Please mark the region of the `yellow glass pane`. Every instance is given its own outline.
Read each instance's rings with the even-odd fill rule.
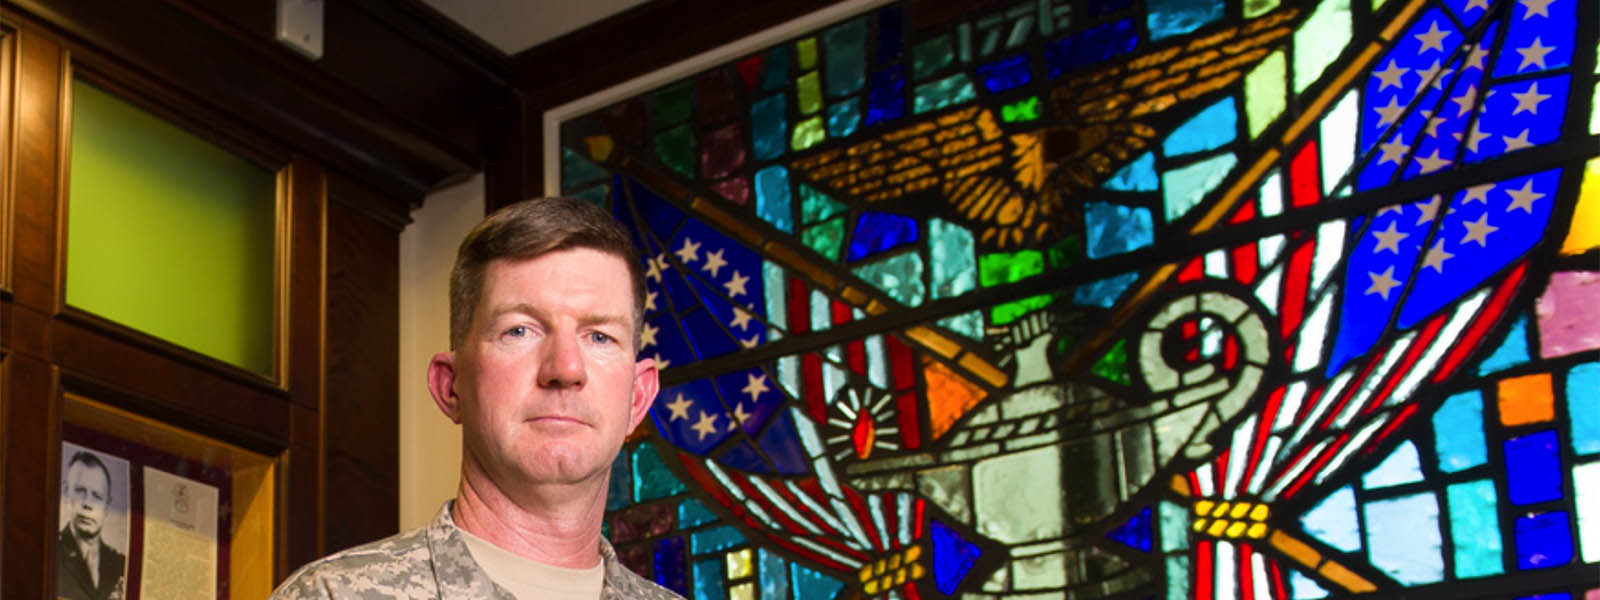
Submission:
[[[1583,253],[1593,248],[1600,247],[1600,159],[1592,159],[1587,163],[1577,205],[1573,217],[1570,230],[1561,250],[1563,254],[1574,255]]]
[[[70,305],[265,376],[274,370],[274,337],[276,174],[82,81],[73,82],[65,295]]]

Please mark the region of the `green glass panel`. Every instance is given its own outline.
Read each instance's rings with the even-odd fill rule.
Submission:
[[[1076,233],[1071,233],[1064,236],[1062,240],[1047,249],[1048,266],[1052,269],[1062,269],[1079,263],[1087,258],[1085,246],[1081,243],[1081,236]]]
[[[276,184],[275,174],[88,84],[74,80],[69,187],[66,274],[66,303],[260,374],[271,375],[274,367]]]
[[[1040,102],[1038,96],[1032,96],[1024,99],[1001,107],[1002,117],[1003,122],[1020,122],[1036,120],[1040,117]]]
[[[827,195],[806,184],[800,184],[799,191],[802,201],[802,224],[810,224],[818,222],[844,212],[847,208],[844,204],[837,202]]]
[[[1128,356],[1126,350],[1126,340],[1120,340],[1100,358],[1092,368],[1092,372],[1108,380],[1126,385],[1132,383],[1127,367]]]
[[[661,161],[669,167],[687,177],[692,177],[694,173],[694,143],[692,131],[688,124],[683,124],[657,134],[654,138],[654,148]]]
[[[991,323],[996,326],[1006,325],[1034,311],[1049,305],[1056,300],[1056,294],[1046,293],[996,305],[991,310]]]
[[[797,81],[798,106],[802,114],[809,115],[817,112],[822,107],[822,98],[820,82],[820,77],[816,71],[811,71],[800,77]]]
[[[821,224],[809,227],[802,231],[802,242],[819,254],[834,262],[839,261],[844,235],[844,225],[843,218],[833,218]]]
[[[979,281],[985,288],[1014,282],[1044,272],[1044,254],[1037,250],[1021,250],[1014,252],[999,252],[982,255],[979,259]]]
[[[1247,18],[1253,18],[1267,13],[1279,6],[1280,0],[1246,0],[1244,4],[1244,16]]]
[[[824,123],[821,116],[814,116],[800,122],[796,125],[791,138],[791,146],[793,150],[798,151],[804,150],[825,140],[827,135],[824,129]]]
[[[693,88],[690,82],[683,82],[664,89],[651,96],[650,101],[650,116],[653,128],[658,129],[673,125],[685,121],[690,117],[693,100]]]
[[[909,307],[919,306],[926,296],[923,280],[924,265],[921,256],[915,253],[905,253],[854,268],[854,274],[883,291],[898,302]]]
[[[591,183],[608,177],[609,173],[570,148],[562,148],[562,170],[561,183],[564,194],[571,194],[573,190],[579,189]]]
[[[913,50],[913,78],[919,80],[932,75],[942,70],[951,64],[954,58],[954,49],[951,38],[948,34],[943,34],[917,44]]]
[[[1320,77],[1326,67],[1334,61],[1350,41],[1352,22],[1348,0],[1326,0],[1320,4],[1294,35],[1294,67],[1293,80],[1295,93],[1302,92]]]
[[[829,97],[838,98],[855,92],[863,86],[865,79],[865,57],[868,32],[866,21],[862,19],[857,19],[828,30],[823,36],[825,64],[824,70],[826,90]]]
[[[913,106],[915,114],[937,110],[976,99],[975,88],[965,73],[956,73],[945,78],[920,85],[915,88]]]
[[[1600,103],[1596,103],[1591,112],[1591,117],[1589,123],[1589,130],[1591,134],[1600,134]],[[1600,83],[1597,83],[1594,91],[1596,97],[1600,97]]]
[[[1283,51],[1279,50],[1271,54],[1246,77],[1245,87],[1246,95],[1245,103],[1247,120],[1251,137],[1258,137],[1273,120],[1277,118],[1286,107],[1286,61]]]
[[[1372,0],[1372,8],[1373,12],[1377,12],[1385,4],[1387,0]]]
[[[801,40],[796,43],[797,56],[799,67],[803,70],[811,69],[815,67],[817,60],[817,39],[813,37]]]
[[[974,237],[965,227],[938,219],[930,219],[928,223],[930,250],[932,295],[935,299],[956,297],[975,288],[977,267],[974,257]]]

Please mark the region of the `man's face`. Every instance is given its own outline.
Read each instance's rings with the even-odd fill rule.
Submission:
[[[68,498],[73,511],[72,526],[77,536],[88,539],[99,535],[109,499],[109,484],[106,473],[101,469],[78,461],[69,467],[66,480]]]
[[[629,432],[639,423],[656,392],[657,374],[652,360],[635,361],[633,303],[628,269],[621,258],[590,249],[569,249],[519,261],[495,260],[486,267],[480,303],[476,308],[468,338],[454,354],[454,415],[448,406],[444,410],[462,423],[469,456],[501,487],[522,485],[604,483],[611,463]]]

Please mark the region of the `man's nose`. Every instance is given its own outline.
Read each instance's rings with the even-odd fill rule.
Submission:
[[[576,336],[558,336],[551,337],[545,347],[539,371],[539,382],[541,386],[554,388],[571,387],[581,387],[585,382],[586,374],[582,353]]]

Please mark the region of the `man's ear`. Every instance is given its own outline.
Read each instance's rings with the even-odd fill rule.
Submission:
[[[653,358],[642,358],[636,362],[635,369],[636,370],[630,407],[630,420],[628,430],[630,435],[643,419],[659,391],[659,371]]]
[[[454,388],[456,377],[455,353],[451,351],[437,353],[431,360],[428,367],[428,386],[431,394],[441,412],[455,423],[461,424],[459,399]]]

